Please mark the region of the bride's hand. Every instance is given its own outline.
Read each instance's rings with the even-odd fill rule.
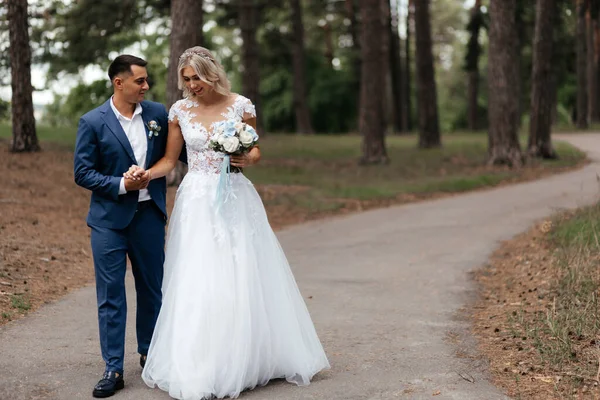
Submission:
[[[260,151],[258,147],[253,147],[248,153],[244,153],[240,155],[232,155],[230,161],[231,165],[236,167],[243,168],[256,164],[260,159]]]
[[[146,172],[144,169],[136,165],[132,165],[127,172],[126,171],[123,175],[126,179],[130,179],[136,181],[142,179]]]

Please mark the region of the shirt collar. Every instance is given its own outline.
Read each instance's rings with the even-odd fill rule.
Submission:
[[[131,121],[136,116],[142,113],[142,108],[141,103],[136,103],[136,108],[132,116],[132,118],[128,118],[122,115],[118,110],[114,104],[113,100],[114,96],[111,96],[110,103],[111,107],[117,118],[119,120]]]

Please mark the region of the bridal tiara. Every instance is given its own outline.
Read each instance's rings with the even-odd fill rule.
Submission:
[[[180,56],[180,59],[183,59],[188,58],[194,55],[196,55],[210,61],[213,61],[213,59],[210,55],[206,53],[201,51],[187,50]]]

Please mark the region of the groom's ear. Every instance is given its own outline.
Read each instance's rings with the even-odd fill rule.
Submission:
[[[113,80],[112,84],[115,89],[122,89],[123,85],[123,78],[119,76],[116,76]]]

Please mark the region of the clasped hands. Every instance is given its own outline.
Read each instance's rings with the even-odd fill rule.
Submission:
[[[132,191],[146,189],[151,179],[151,174],[150,170],[146,170],[136,165],[132,165],[127,172],[123,174],[125,181],[124,180],[126,191]]]

